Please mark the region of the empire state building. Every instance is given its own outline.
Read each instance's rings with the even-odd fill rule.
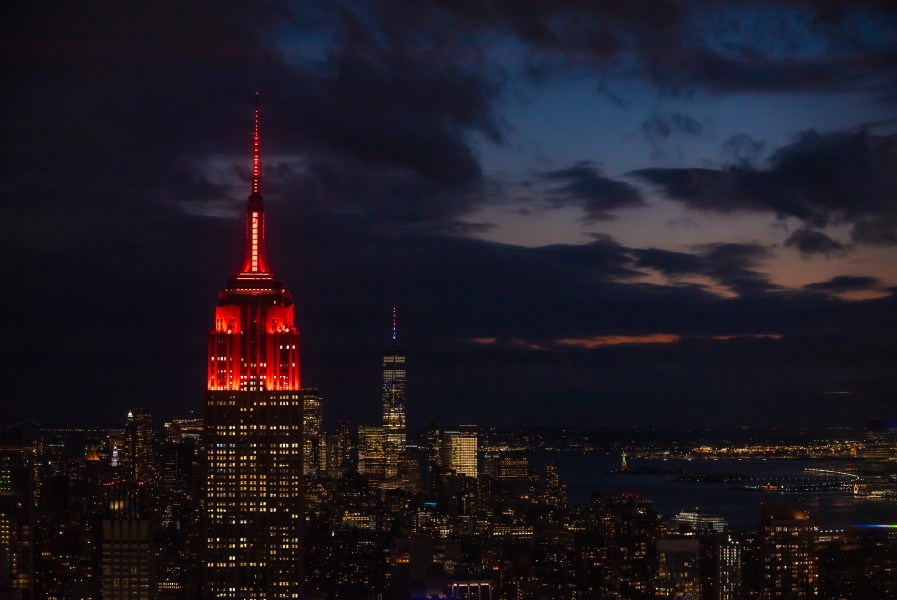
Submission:
[[[300,598],[302,594],[302,455],[302,399],[300,393],[299,332],[295,325],[293,300],[289,292],[275,278],[268,263],[262,186],[258,102],[257,98],[253,142],[251,191],[246,208],[244,257],[238,272],[228,280],[218,299],[213,327],[208,340],[208,365],[205,421],[207,470],[205,504],[205,598],[268,599]]]

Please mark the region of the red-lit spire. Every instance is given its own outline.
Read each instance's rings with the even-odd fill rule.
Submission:
[[[247,391],[256,392],[300,390],[299,332],[296,328],[294,306],[290,293],[275,279],[268,266],[265,242],[265,212],[261,193],[260,126],[260,113],[257,93],[253,145],[253,168],[250,194],[247,203],[244,259],[236,275],[228,279],[227,286],[219,296],[215,317],[215,325],[209,337],[208,391]]]
[[[263,199],[261,193],[261,174],[259,109],[259,94],[256,92],[255,126],[253,137],[253,147],[251,193],[249,197],[247,208],[246,235],[246,244],[242,266],[238,279],[273,279],[268,265],[265,238],[265,228]]]

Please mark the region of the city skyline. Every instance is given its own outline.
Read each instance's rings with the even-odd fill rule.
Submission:
[[[892,7],[876,2],[818,4],[781,1],[749,6],[738,2],[529,5],[450,7],[425,1],[412,11],[390,2],[342,7],[324,1],[276,9],[225,5],[216,16],[194,9],[57,6],[8,19],[3,71],[13,90],[2,118],[13,143],[5,150],[3,195],[8,209],[2,241],[11,276],[27,277],[2,299],[17,350],[3,365],[11,396],[30,400],[3,405],[7,422],[33,417],[45,425],[79,424],[87,402],[111,424],[136,405],[170,417],[201,412],[204,329],[222,265],[239,263],[235,227],[251,172],[245,165],[246,106],[260,90],[272,128],[264,175],[278,216],[268,224],[281,278],[292,283],[303,338],[303,383],[320,389],[328,420],[378,423],[385,316],[396,305],[403,320],[403,348],[414,367],[408,382],[408,430],[422,431],[427,421],[505,426],[534,424],[614,426],[853,425],[894,416],[897,235],[896,17]]]

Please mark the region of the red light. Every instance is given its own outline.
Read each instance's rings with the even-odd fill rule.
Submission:
[[[215,317],[215,326],[209,337],[207,383],[208,390],[301,390],[300,380],[299,333],[294,324],[294,308],[288,292],[278,285],[274,285],[273,276],[268,267],[265,244],[264,209],[260,192],[261,164],[259,149],[259,111],[257,102],[255,129],[253,139],[253,166],[252,191],[247,209],[246,232],[244,258],[241,269],[231,281],[226,291],[221,294]],[[261,295],[272,296],[272,302],[259,303],[253,298]]]

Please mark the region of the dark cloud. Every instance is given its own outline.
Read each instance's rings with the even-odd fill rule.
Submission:
[[[782,60],[749,51],[733,57],[706,49],[684,50],[672,55],[654,54],[648,65],[656,80],[674,90],[690,87],[707,88],[724,92],[838,91],[871,92],[880,84],[882,70],[891,71],[897,59],[895,50],[859,52],[846,57],[835,54],[818,58]]]
[[[630,175],[659,186],[666,196],[673,199],[683,201],[691,208],[710,212],[729,213],[740,211],[761,211],[772,210],[767,199],[773,199],[772,193],[777,191],[772,181],[761,173],[747,167],[733,166],[725,169],[697,168],[672,169],[664,168],[653,168],[637,170]]]
[[[495,30],[510,34],[549,55],[570,60],[607,60],[627,48],[633,38],[643,43],[651,41],[665,41],[684,24],[687,13],[677,2],[637,0],[618,5],[578,0],[565,0],[549,3],[528,0],[520,2],[490,2],[472,3],[440,2],[436,3],[461,26]]]
[[[304,156],[301,162],[291,165],[285,165],[277,177],[265,183],[273,197],[279,197],[303,204],[303,209],[310,209],[320,213],[331,213],[359,219],[371,226],[397,230],[408,228],[459,231],[461,217],[469,212],[478,199],[479,186],[470,185],[468,191],[448,188],[435,183],[417,171],[377,164],[350,157],[331,154],[313,154]],[[469,226],[470,230],[484,231],[489,225]]]
[[[822,135],[810,130],[802,134],[795,142],[777,150],[770,158],[768,167],[762,170],[743,163],[724,168],[644,169],[631,173],[636,177],[659,186],[668,197],[681,201],[691,208],[710,212],[729,213],[741,211],[772,212],[781,217],[795,216],[811,226],[821,227],[832,223],[855,222],[854,238],[856,242],[887,244],[894,238],[896,221],[890,217],[897,211],[897,135],[876,135],[863,131]]]
[[[652,147],[652,158],[658,159],[664,156],[667,144],[673,135],[679,135],[693,137],[699,137],[703,135],[707,127],[688,115],[678,112],[667,112],[669,113],[656,114],[641,123],[640,134]]]
[[[462,235],[475,234],[480,234],[488,232],[496,228],[495,223],[476,222],[454,221],[449,224],[449,232],[454,232]]]
[[[685,113],[671,112],[653,116],[642,122],[640,130],[644,138],[652,143],[656,143],[668,139],[675,134],[680,134],[694,136],[699,136],[704,132],[705,126]]]
[[[793,232],[785,241],[785,245],[791,247],[796,247],[802,254],[807,255],[821,254],[827,257],[835,256],[843,256],[849,250],[846,246],[822,232],[804,227]]]
[[[288,115],[285,125],[296,132],[296,138],[329,150],[348,154],[360,160],[413,170],[438,185],[455,188],[478,181],[481,176],[480,166],[464,135],[465,131],[479,131],[495,141],[501,140],[501,130],[492,113],[492,103],[496,91],[486,72],[474,70],[461,61],[453,61],[438,53],[418,52],[411,48],[366,46],[362,53],[352,47],[334,50],[329,59],[328,71],[323,74],[301,70],[292,73],[293,95],[280,101]]]
[[[708,277],[740,294],[751,294],[779,289],[758,270],[763,261],[771,256],[769,249],[757,244],[720,243],[703,245],[695,247],[693,252],[679,252],[657,249],[643,249],[633,250],[637,267],[654,269],[674,279],[697,275]]]
[[[864,276],[860,276],[840,275],[826,281],[809,284],[802,286],[806,289],[838,293],[856,291],[863,291],[879,289],[882,283],[880,279],[874,277]]]
[[[722,156],[733,164],[738,164],[748,166],[754,164],[760,156],[766,146],[765,142],[761,140],[757,140],[745,133],[740,133],[732,136],[725,141],[722,145]]]
[[[851,234],[854,241],[873,246],[892,246],[897,245],[897,218],[893,209],[888,211],[890,214],[884,214],[878,217],[857,222],[852,229]]]
[[[393,36],[409,38],[423,30],[440,30],[444,43],[454,42],[469,48],[478,39],[467,32],[475,31],[493,40],[508,38],[521,43],[526,57],[524,70],[538,81],[582,68],[596,72],[601,82],[607,69],[638,70],[671,94],[700,89],[728,92],[835,91],[863,92],[886,97],[897,71],[897,20],[889,4],[872,0],[839,4],[833,11],[831,3],[776,1],[757,6],[737,0],[688,3],[644,0],[616,3],[561,0],[554,2],[417,2],[412,10],[405,1],[376,2],[376,14]],[[881,36],[861,35],[871,17],[881,25]],[[465,32],[455,37],[448,31]]]
[[[6,21],[2,75],[16,93],[5,96],[4,131],[19,142],[1,151],[8,174],[2,190],[6,203],[17,207],[2,224],[3,231],[29,245],[40,238],[30,234],[30,223],[42,222],[42,230],[55,240],[79,241],[103,234],[102,222],[134,227],[150,210],[225,215],[238,212],[248,171],[246,133],[251,127],[252,92],[262,90],[263,145],[266,152],[266,190],[281,193],[277,179],[300,185],[285,196],[308,192],[327,199],[329,211],[373,210],[375,202],[384,201],[381,213],[394,223],[453,229],[459,215],[469,208],[482,176],[480,163],[467,138],[473,132],[500,143],[503,129],[493,110],[498,87],[494,72],[466,57],[425,50],[406,41],[385,39],[378,22],[328,3],[291,8],[221,3],[211,15],[203,8],[145,3],[125,7],[112,2],[87,5],[58,4]],[[332,40],[312,60],[297,56],[279,44],[296,27],[304,34]],[[272,173],[278,155],[309,157],[305,166],[284,162],[282,174]]]
[[[816,383],[833,369],[855,373],[870,385],[867,403],[877,402],[893,389],[893,379],[881,374],[891,368],[896,309],[893,299],[848,302],[820,294],[793,293],[772,287],[756,271],[767,252],[761,247],[733,244],[702,246],[686,252],[628,248],[606,237],[587,244],[527,248],[453,236],[372,227],[363,216],[322,213],[313,204],[292,209],[272,195],[268,206],[272,266],[296,297],[303,340],[303,379],[324,390],[328,419],[377,420],[379,355],[388,338],[390,306],[398,305],[400,340],[409,357],[409,421],[415,428],[430,419],[501,424],[510,410],[518,423],[534,421],[536,397],[550,397],[557,410],[541,414],[540,422],[569,422],[570,418],[617,424],[629,417],[624,407],[638,402],[647,414],[670,402],[699,398],[708,403],[702,422],[765,420],[728,403],[709,406],[737,380],[747,390],[793,407],[791,386],[757,386],[756,381],[782,381],[783,373],[800,374],[794,385],[810,399]],[[152,407],[162,416],[201,408],[205,345],[215,295],[239,261],[241,234],[239,220],[162,217],[145,221],[143,232],[129,232],[130,239],[98,239],[76,254],[21,254],[16,269],[42,275],[27,286],[10,286],[3,301],[22,315],[6,331],[18,345],[4,363],[7,398],[28,397],[30,404],[4,403],[4,417],[35,416],[46,422],[83,422],[82,405],[97,406],[94,419],[113,422],[135,403]],[[615,348],[556,347],[556,339],[615,335],[644,336],[659,333],[698,338],[741,336],[745,339]],[[673,275],[703,274],[739,290],[737,297],[721,297],[699,285],[642,283],[648,267]],[[479,348],[468,340],[491,337],[522,342]],[[36,387],[32,378],[50,362],[55,374]],[[756,334],[784,334],[781,340],[752,340]],[[843,350],[837,357],[813,349],[835,346]],[[663,398],[647,393],[662,384]]]
[[[586,243],[528,248],[470,238],[492,226],[473,217],[489,196],[476,144],[504,144],[508,129],[500,114],[515,47],[534,70],[559,76],[601,73],[629,60],[640,77],[671,61],[669,84],[731,89],[857,88],[868,84],[870,64],[892,73],[867,47],[847,52],[853,75],[840,68],[791,81],[783,74],[806,61],[769,59],[772,77],[763,81],[757,61],[740,54],[730,59],[751,69],[692,70],[705,49],[688,30],[693,5],[676,2],[384,2],[373,3],[215,4],[215,8],[163,3],[19,3],[0,22],[3,29],[4,132],[0,253],[4,254],[2,312],[9,316],[3,366],[2,421],[31,416],[49,424],[117,424],[130,406],[148,405],[161,417],[202,410],[206,344],[216,295],[239,261],[243,233],[239,216],[246,196],[252,93],[261,90],[267,230],[274,270],[295,295],[303,338],[303,379],[324,391],[327,418],[378,419],[380,354],[388,337],[390,307],[398,305],[400,339],[409,356],[409,412],[412,428],[427,421],[624,423],[692,402],[702,422],[771,421],[756,405],[801,413],[794,398],[818,399],[815,386],[833,372],[854,376],[865,395],[850,406],[858,416],[893,399],[895,296],[848,302],[836,296],[777,288],[762,272],[769,250],[753,244],[713,244],[672,251],[626,247],[606,235]],[[679,180],[671,170],[644,179],[678,188],[684,201],[703,210],[770,210],[818,223],[849,220],[858,241],[889,244],[893,164],[887,136],[810,136],[773,156],[769,168],[706,169]],[[552,187],[557,203],[581,205],[593,221],[644,203],[636,187],[607,177],[591,162],[537,176],[536,186]],[[589,348],[557,345],[565,337],[681,335],[682,343]],[[673,280],[669,286],[651,282],[655,270]],[[841,182],[832,166],[843,162],[850,171]],[[476,345],[471,338],[494,338],[500,343]],[[710,279],[710,285],[687,282],[691,275]],[[735,293],[717,295],[714,283]]]
[[[546,172],[539,175],[539,180],[555,185],[548,189],[549,202],[554,205],[579,204],[585,209],[587,221],[613,220],[612,210],[644,206],[644,201],[640,192],[637,188],[625,182],[605,177],[601,173],[597,165],[588,161],[583,161],[566,168]]]

